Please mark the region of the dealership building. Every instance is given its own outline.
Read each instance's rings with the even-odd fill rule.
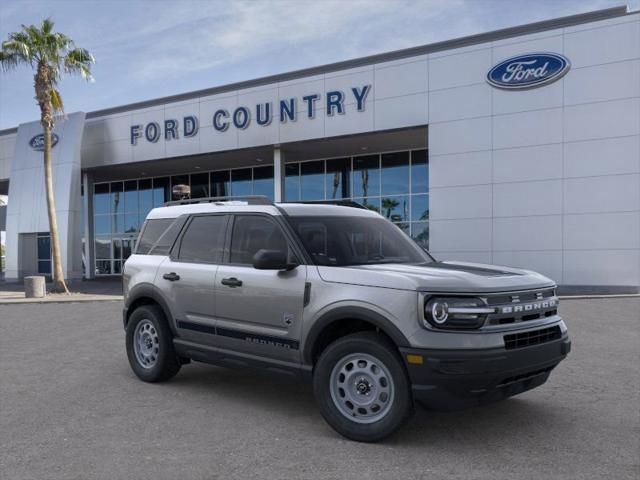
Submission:
[[[617,7],[312,68],[98,111],[70,113],[56,124],[54,142],[54,186],[64,270],[69,278],[120,275],[148,210],[178,196],[189,197],[264,195],[276,201],[353,200],[376,210],[432,252],[436,258],[524,267],[544,273],[568,290],[622,292],[638,292],[640,285],[640,13]],[[41,126],[36,121],[0,132],[0,195],[8,195],[8,204],[0,210],[0,229],[6,230],[6,280],[51,271],[47,211],[44,191]]]

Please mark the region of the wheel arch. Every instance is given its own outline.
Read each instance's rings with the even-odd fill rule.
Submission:
[[[135,309],[142,305],[156,305],[160,307],[164,314],[168,325],[173,334],[176,335],[175,327],[173,324],[171,312],[168,303],[152,284],[139,284],[129,291],[125,304],[125,311],[124,326],[126,327],[131,314]]]
[[[363,307],[353,306],[343,306],[330,311],[321,316],[314,324],[307,335],[303,345],[303,362],[308,365],[313,365],[321,352],[329,343],[344,334],[335,335],[346,327],[347,334],[362,330],[375,330],[384,334],[398,347],[406,347],[410,345],[406,337],[392,321],[379,313]]]

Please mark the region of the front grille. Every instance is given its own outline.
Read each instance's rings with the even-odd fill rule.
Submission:
[[[519,348],[546,343],[561,338],[561,331],[558,325],[543,329],[507,335],[504,336],[505,347],[507,350]]]
[[[554,289],[545,289],[535,291],[519,292],[512,294],[504,294],[488,295],[485,300],[488,306],[496,307],[496,313],[489,314],[485,325],[491,326],[496,325],[504,325],[541,319],[552,316],[557,314],[557,300]],[[508,312],[506,307],[511,308]]]

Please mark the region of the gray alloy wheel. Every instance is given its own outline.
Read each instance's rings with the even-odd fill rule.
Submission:
[[[330,391],[332,400],[340,413],[351,421],[362,424],[374,423],[386,416],[393,405],[395,390],[394,382],[387,366],[381,361],[372,355],[364,353],[354,353],[345,356],[336,363],[330,375]]]
[[[139,322],[135,328],[133,342],[135,358],[142,368],[149,369],[154,367],[159,356],[160,350],[159,338],[157,330],[150,320],[145,318]]]

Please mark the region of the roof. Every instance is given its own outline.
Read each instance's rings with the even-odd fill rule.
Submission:
[[[250,80],[233,83],[221,86],[152,99],[90,112],[85,116],[88,119],[176,102],[247,88],[285,81],[367,65],[401,59],[514,37],[549,30],[577,25],[633,14],[628,11],[625,5],[526,24],[424,45],[328,64]],[[0,130],[0,135],[14,133],[18,130],[14,128]]]

